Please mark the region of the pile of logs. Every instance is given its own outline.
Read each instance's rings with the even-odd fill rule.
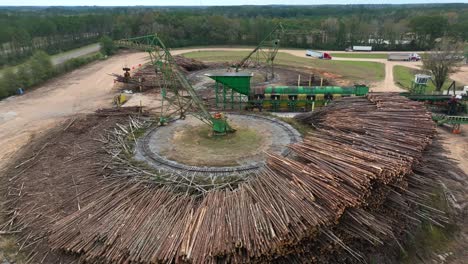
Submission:
[[[201,70],[209,67],[207,66],[204,62],[189,58],[185,57],[181,55],[175,55],[174,58],[175,62],[183,69],[188,72]]]
[[[347,248],[344,242],[330,230],[322,231],[340,220],[345,212],[357,225],[350,222],[349,233],[366,234],[369,240],[379,242],[383,241],[376,235],[368,234],[358,225],[372,227],[384,235],[391,233],[388,226],[378,227],[379,220],[360,208],[372,194],[371,184],[392,184],[411,174],[414,165],[420,159],[434,132],[434,126],[429,115],[421,105],[395,95],[371,95],[367,98],[351,98],[331,106],[318,115],[308,114],[298,117],[303,122],[312,124],[318,128],[302,141],[291,146],[297,158],[293,159],[270,155],[267,162],[267,168],[255,178],[233,190],[215,190],[198,199],[163,188],[154,188],[149,184],[122,182],[96,193],[94,202],[56,223],[49,239],[52,248],[83,254],[85,260],[113,263],[137,262],[150,263],[184,261],[196,263],[270,261],[290,254],[303,254],[307,249],[300,245],[320,235]],[[361,257],[357,252],[354,257]]]
[[[147,90],[155,88],[160,88],[166,85],[170,82],[170,85],[179,85],[173,80],[168,80],[164,81],[163,77],[159,71],[158,75],[155,70],[154,65],[150,64],[146,64],[132,71],[130,79],[125,81],[128,84],[122,88],[125,89],[133,89],[136,91],[140,91]],[[180,67],[183,71],[188,72],[201,70],[209,67],[206,64],[200,61],[193,59],[188,58],[178,55],[174,57],[176,62]],[[117,74],[110,74],[115,77],[117,82],[124,82],[124,78],[123,75]]]
[[[75,212],[52,222],[47,227],[47,246],[55,252],[70,252],[91,263],[164,263],[183,262],[198,263],[305,262],[340,262],[342,255],[336,253],[343,251],[348,262],[365,262],[365,256],[353,248],[356,242],[377,246],[396,239],[395,227],[402,228],[402,222],[392,220],[392,216],[419,221],[422,217],[440,225],[446,220],[441,212],[423,205],[427,193],[424,186],[430,186],[432,177],[444,168],[424,166],[425,162],[434,163],[439,157],[428,160],[424,156],[436,130],[430,116],[422,105],[393,94],[372,94],[367,97],[346,98],[315,113],[302,114],[298,119],[317,128],[301,141],[290,146],[295,155],[288,158],[268,154],[265,170],[234,188],[214,189],[198,196],[171,187],[153,183],[146,176],[112,177],[112,170],[100,179],[100,187],[90,188],[77,196],[82,205]],[[76,180],[83,182],[88,177],[97,177],[88,175]],[[419,206],[425,207],[424,213],[414,209]]]

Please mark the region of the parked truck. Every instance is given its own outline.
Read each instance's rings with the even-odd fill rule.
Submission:
[[[390,53],[388,56],[388,61],[417,61],[421,60],[421,58],[419,54],[415,53]]]
[[[463,90],[459,91],[455,91],[455,94],[458,96],[468,96],[468,86],[464,86]]]
[[[306,56],[313,57],[321,59],[325,59],[329,60],[333,58],[332,57],[329,53],[325,52],[314,51],[312,50],[307,50],[306,52]]]
[[[372,46],[353,46],[348,48],[347,47],[346,51],[361,51],[368,52],[372,51]]]

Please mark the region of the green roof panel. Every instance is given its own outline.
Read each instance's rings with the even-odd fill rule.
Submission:
[[[219,74],[204,74],[207,76],[219,83],[220,83],[228,87],[241,94],[245,95],[249,95],[250,93],[250,80],[253,75],[254,74],[248,73],[223,73]]]

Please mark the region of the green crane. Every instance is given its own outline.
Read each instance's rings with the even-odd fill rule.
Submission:
[[[252,63],[253,63],[257,66],[261,65],[261,61],[264,61],[266,65],[265,72],[266,72],[265,79],[267,81],[274,78],[274,61],[278,51],[280,43],[280,36],[284,33],[284,29],[281,23],[278,23],[268,35],[245,57],[238,63],[234,65],[236,73],[241,68],[245,67]]]
[[[228,125],[226,117],[219,114],[211,115],[197,94],[180,69],[173,57],[160,38],[156,35],[148,35],[144,36],[124,39],[115,41],[116,46],[146,51],[149,55],[152,64],[157,75],[161,76],[159,85],[161,88],[161,96],[162,100],[160,120],[160,124],[164,125],[170,117],[179,114],[179,119],[184,119],[187,111],[191,111],[193,115],[208,125],[212,127],[213,134],[218,135],[222,135],[236,131]]]

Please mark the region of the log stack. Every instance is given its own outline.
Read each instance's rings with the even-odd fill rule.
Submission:
[[[395,94],[371,94],[366,97],[345,98],[315,113],[308,113],[298,116],[298,120],[315,127],[302,141],[289,146],[295,154],[288,158],[268,154],[266,169],[234,188],[215,189],[198,196],[148,181],[146,177],[111,177],[112,171],[106,170],[106,177],[100,180],[101,186],[83,194],[81,200],[88,202],[78,210],[47,225],[47,245],[54,252],[69,252],[91,263],[289,263],[366,262],[365,254],[356,250],[366,243],[372,247],[396,240],[399,233],[394,230],[405,226],[392,220],[391,214],[416,221],[420,218],[411,214],[421,204],[427,193],[424,188],[438,172],[436,168],[422,172],[425,162],[424,156],[435,134],[435,127],[429,114],[422,105]],[[443,221],[442,213],[432,209],[437,218],[425,213],[419,215],[435,222]]]
[[[174,59],[179,66],[184,70],[187,72],[196,71],[208,68],[208,65],[201,61],[185,57],[181,55],[178,55],[174,56]]]

